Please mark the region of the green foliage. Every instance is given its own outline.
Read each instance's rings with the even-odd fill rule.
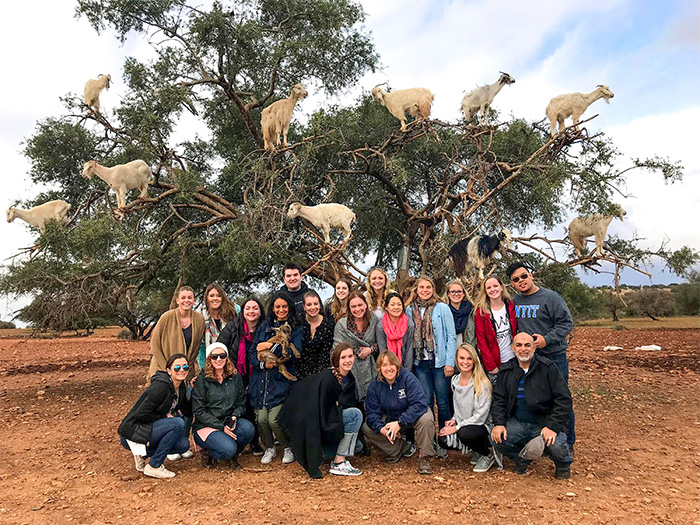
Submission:
[[[537,272],[537,281],[544,286],[557,292],[563,297],[576,321],[601,317],[604,311],[602,294],[598,290],[590,288],[579,280],[573,268],[562,264],[550,264]]]
[[[700,315],[700,272],[696,271],[692,271],[689,275],[689,282],[673,287],[672,291],[674,299],[676,313],[680,315]]]

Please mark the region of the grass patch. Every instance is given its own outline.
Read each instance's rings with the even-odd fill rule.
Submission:
[[[579,326],[602,327],[610,328],[614,330],[635,329],[651,329],[655,328],[678,329],[700,329],[700,317],[696,316],[680,316],[674,317],[659,318],[657,322],[647,317],[621,318],[618,322],[611,319],[599,319],[579,322]]]

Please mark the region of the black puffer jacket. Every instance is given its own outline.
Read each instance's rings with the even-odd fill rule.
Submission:
[[[529,409],[541,425],[547,427],[556,432],[566,432],[568,428],[568,420],[572,405],[572,398],[568,387],[556,365],[548,359],[535,353],[524,382],[525,397]],[[501,366],[493,392],[491,414],[494,425],[505,425],[507,419],[514,414],[518,386],[520,379],[524,373],[515,357]]]
[[[192,393],[192,406],[194,417],[193,430],[197,431],[202,428],[209,427],[219,430],[223,430],[223,422],[228,417],[242,417],[245,412],[247,399],[244,386],[241,377],[238,373],[225,377],[222,383],[206,376],[203,370],[196,379]]]
[[[126,439],[139,443],[145,444],[149,441],[153,423],[158,420],[167,417],[171,409],[175,395],[175,390],[172,380],[166,371],[158,371],[152,376],[150,384],[124,418],[118,428],[118,433]],[[187,400],[185,381],[180,384],[178,402],[174,412],[180,412],[183,416],[192,417],[191,403]]]

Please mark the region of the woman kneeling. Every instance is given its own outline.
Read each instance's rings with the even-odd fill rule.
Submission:
[[[471,345],[464,343],[457,349],[456,362],[459,373],[453,376],[451,382],[454,406],[454,417],[446,422],[439,435],[447,437],[455,434],[463,448],[469,448],[472,452],[473,472],[487,472],[495,462],[495,458],[488,437],[492,427],[489,416],[492,396],[492,389],[491,384],[484,371],[479,360],[475,349]]]
[[[432,474],[429,458],[435,455],[433,443],[435,435],[435,424],[432,411],[427,406],[425,393],[417,378],[409,371],[402,367],[397,356],[389,351],[383,351],[377,358],[377,376],[370,383],[365,403],[366,421],[362,428],[367,441],[380,449],[387,455],[386,462],[395,463],[403,457],[412,455],[411,446],[400,431],[414,428],[417,448],[419,452],[418,473],[423,474]]]
[[[332,461],[329,472],[334,475],[353,476],[361,475],[362,471],[352,466],[348,458],[352,457],[360,446],[357,440],[363,417],[358,405],[355,381],[352,370],[355,359],[354,349],[350,344],[340,343],[334,349],[331,355],[332,368],[324,370],[306,378],[294,385],[280,415],[280,420],[289,435],[295,457],[312,479],[322,477],[319,467],[323,459]]]
[[[150,384],[122,421],[118,429],[122,446],[133,453],[136,469],[148,476],[161,479],[174,477],[175,473],[166,469],[163,463],[168,454],[183,454],[189,450],[189,440],[185,433],[186,419],[192,418],[191,407],[186,395],[185,381],[190,369],[187,358],[184,354],[176,353],[169,357],[165,365],[165,371],[158,371],[151,377]]]
[[[208,468],[212,467],[215,459],[228,461],[230,467],[234,469],[240,468],[237,458],[238,453],[253,439],[254,428],[252,423],[241,417],[246,411],[247,398],[242,379],[235,366],[229,358],[226,345],[217,342],[209,345],[206,349],[205,367],[200,373],[195,382],[192,394],[192,403],[195,420],[193,424],[194,440],[202,449],[202,465]]]

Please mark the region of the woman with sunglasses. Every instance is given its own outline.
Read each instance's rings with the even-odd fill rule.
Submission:
[[[484,367],[492,384],[495,384],[496,376],[502,363],[506,362],[515,357],[512,347],[513,338],[517,331],[517,323],[514,303],[499,277],[490,275],[483,283],[476,301],[475,316],[475,328],[478,348],[480,352]]]
[[[206,349],[211,343],[216,342],[220,333],[227,323],[235,319],[240,310],[239,306],[231,301],[220,284],[216,283],[209,284],[204,293],[204,302],[205,310],[204,314],[205,324],[204,336],[201,342],[198,357],[198,364],[199,370],[203,370],[205,365],[206,355]]]
[[[196,379],[192,393],[192,407],[194,415],[193,429],[195,442],[202,448],[202,465],[211,469],[215,460],[226,461],[231,469],[241,469],[236,456],[254,437],[254,428],[251,422],[243,418],[247,404],[245,388],[242,379],[235,366],[229,358],[228,350],[224,344],[217,342],[207,346],[205,366]]]
[[[448,284],[446,296],[446,301],[452,313],[454,319],[456,336],[456,346],[459,347],[463,342],[467,342],[471,344],[470,339],[473,339],[474,331],[474,321],[472,313],[473,311],[472,305],[467,297],[465,289],[460,279],[454,279]]]
[[[176,298],[177,307],[166,312],[160,317],[151,335],[150,346],[152,356],[148,375],[150,379],[157,370],[164,371],[166,363],[173,354],[180,353],[187,357],[189,368],[188,381],[193,380],[199,347],[204,334],[204,317],[199,313],[192,310],[195,301],[194,290],[188,286],[181,286],[178,290]]]
[[[184,354],[175,353],[169,357],[165,365],[165,371],[156,371],[148,386],[122,421],[118,429],[122,446],[133,453],[136,470],[154,478],[165,479],[174,477],[175,473],[165,468],[163,462],[169,454],[181,455],[189,451],[189,440],[185,432],[187,425],[186,419],[192,416],[191,405],[187,398],[185,381],[190,370],[187,358]]]
[[[287,464],[294,462],[294,456],[285,431],[278,421],[278,417],[292,382],[280,373],[276,364],[258,360],[257,352],[263,350],[277,351],[269,341],[276,333],[276,329],[286,323],[291,327],[291,343],[302,353],[303,330],[292,299],[285,292],[277,292],[271,298],[266,319],[257,330],[251,347],[248,353],[248,359],[251,365],[252,373],[248,392],[249,398],[255,412],[257,428],[265,450],[261,460],[261,464],[270,464],[277,454],[274,444],[275,436],[284,450],[282,463]],[[291,359],[284,364],[291,375],[296,376],[295,357],[291,354]]]

